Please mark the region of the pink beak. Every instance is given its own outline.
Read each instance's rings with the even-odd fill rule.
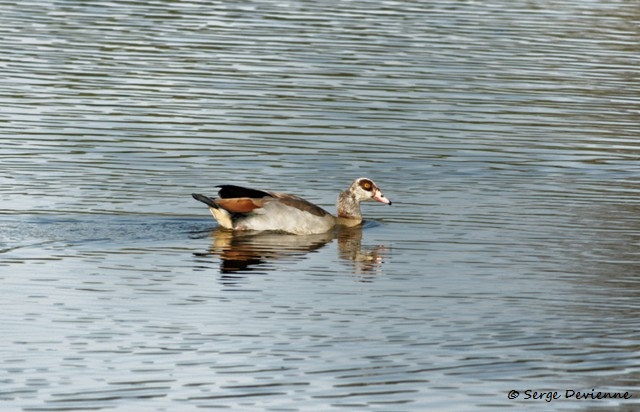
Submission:
[[[378,202],[390,205],[393,203],[387,198],[386,198],[380,190],[376,189],[373,196],[372,195],[372,199]]]

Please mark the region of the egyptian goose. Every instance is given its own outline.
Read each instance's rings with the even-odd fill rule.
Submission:
[[[360,207],[360,202],[372,200],[391,205],[391,201],[385,197],[377,186],[370,178],[358,178],[347,189],[339,194],[337,201],[337,217],[316,205],[294,195],[264,191],[232,185],[219,185],[218,198],[213,199],[200,194],[191,194],[195,199],[206,204],[215,219],[222,228],[237,230],[277,231],[303,235],[310,234],[324,233],[339,225],[351,227],[358,225],[362,222]]]

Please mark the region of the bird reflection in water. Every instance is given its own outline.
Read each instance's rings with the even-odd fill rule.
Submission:
[[[270,232],[240,232],[217,228],[210,232],[212,243],[208,253],[196,254],[200,256],[216,256],[220,258],[220,270],[224,279],[231,281],[243,273],[258,270],[265,271],[269,270],[269,264],[281,260],[303,260],[308,253],[321,249],[337,238],[338,256],[341,261],[347,264],[360,281],[370,281],[370,277],[379,273],[382,266],[385,246],[362,247],[362,227],[342,228],[321,234],[307,235],[294,235]]]

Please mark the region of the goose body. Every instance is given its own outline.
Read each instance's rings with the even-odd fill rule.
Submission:
[[[314,234],[326,232],[339,225],[348,226],[356,226],[362,222],[360,207],[360,202],[372,200],[386,204],[391,204],[372,180],[367,178],[358,178],[348,188],[339,194],[337,202],[337,215],[335,216],[318,206],[306,200],[294,195],[282,193],[252,189],[233,185],[221,185],[217,198],[212,198],[199,194],[191,194],[195,199],[208,205],[211,213],[221,227],[232,230],[277,231],[295,234]]]

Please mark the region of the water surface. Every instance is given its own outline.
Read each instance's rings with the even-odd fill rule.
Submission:
[[[626,1],[492,2],[358,1],[336,3],[255,1],[245,2],[0,2],[0,80],[0,243],[1,407],[10,410],[39,411],[68,410],[357,410],[388,411],[534,409],[540,408],[606,410],[635,408],[640,392],[638,245],[640,96],[637,6]],[[337,193],[359,176],[373,177],[395,205],[363,204],[366,221],[362,228],[315,236],[236,236],[218,229],[205,208],[189,196],[194,192],[214,194],[216,184],[231,183],[295,193],[332,211]],[[526,390],[631,392],[631,400],[526,400]],[[506,398],[510,389],[522,392],[517,401]]]

